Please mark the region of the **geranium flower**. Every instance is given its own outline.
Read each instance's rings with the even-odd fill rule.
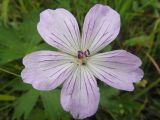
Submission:
[[[50,45],[60,50],[60,52],[56,51],[40,51],[32,53],[24,57],[23,62],[25,68],[21,74],[24,82],[32,85],[35,89],[42,90],[50,90],[54,89],[63,83],[63,87],[61,93],[61,104],[64,109],[65,110],[70,112],[74,118],[82,119],[88,117],[92,115],[97,112],[100,97],[99,88],[98,88],[96,79],[100,80],[108,85],[121,90],[131,91],[135,90],[134,89],[133,83],[138,81],[142,79],[143,75],[143,71],[139,68],[141,64],[141,60],[134,55],[124,50],[116,50],[109,52],[101,53],[97,53],[116,38],[120,30],[120,15],[114,10],[108,6],[97,4],[90,9],[85,18],[81,36],[77,22],[74,16],[68,11],[62,8],[59,8],[55,10],[48,9],[44,11],[40,14],[40,20],[37,26],[38,31],[42,38]]]

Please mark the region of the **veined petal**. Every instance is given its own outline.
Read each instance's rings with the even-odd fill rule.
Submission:
[[[137,57],[134,55],[123,50],[116,50],[114,51],[108,52],[96,55],[91,57],[87,64],[87,65],[94,75],[96,77],[104,82],[109,85],[115,88],[128,91],[132,91],[134,88],[133,83],[138,81],[142,79],[144,73],[143,72],[139,67],[141,64],[141,60]]]
[[[103,68],[103,66],[111,69],[116,69],[126,71],[130,71],[136,69],[140,66],[141,66],[142,63],[140,59],[136,56],[124,50],[116,50],[112,51],[103,53],[97,54],[91,57],[88,62],[91,63],[102,66]]]
[[[120,28],[120,17],[118,13],[114,10],[108,6],[105,6],[103,5],[98,4],[96,5],[90,9],[85,18],[83,28],[82,38],[82,42],[81,46],[83,51],[84,51],[87,49],[89,49],[90,53],[93,54],[101,50],[102,49],[116,38],[119,32]]]
[[[79,50],[80,42],[80,34],[78,25],[76,20],[72,14],[68,11],[64,9],[60,8],[55,10],[48,9],[44,11],[40,14],[40,20],[37,26],[38,31],[43,39],[49,44],[56,48],[57,48],[62,51],[73,55],[76,55],[78,50]]]
[[[23,62],[24,66],[25,64],[25,68],[22,72],[21,75],[24,82],[27,83],[32,84],[32,85],[35,89],[42,90],[50,90],[55,88],[61,84],[68,76],[72,71],[75,66],[73,62],[72,62],[74,58],[73,57],[63,53],[50,51],[39,51],[30,54],[24,57]]]
[[[61,103],[63,107],[65,110],[70,112],[74,118],[82,119],[88,117],[92,115],[96,112],[98,108],[99,98],[99,88],[97,87],[97,83],[94,76],[92,74],[87,67],[83,66],[79,66],[65,82],[61,92]]]

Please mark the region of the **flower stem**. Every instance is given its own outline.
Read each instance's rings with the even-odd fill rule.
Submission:
[[[0,71],[13,75],[14,76],[19,77],[21,76],[17,74],[7,70],[2,68],[0,68]]]
[[[147,92],[154,87],[159,83],[160,83],[160,79],[158,79],[153,82],[141,92],[134,97],[133,100],[136,100],[137,99]]]

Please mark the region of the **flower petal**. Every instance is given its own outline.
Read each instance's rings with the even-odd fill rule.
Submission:
[[[118,13],[114,10],[108,6],[105,6],[103,5],[98,4],[96,5],[90,9],[85,18],[83,27],[82,40],[82,44],[81,46],[83,51],[84,51],[89,48],[89,52],[90,51],[92,55],[93,54],[101,50],[102,49],[116,38],[119,32],[120,28],[120,17]]]
[[[136,56],[124,50],[115,50],[113,51],[107,52],[98,54],[93,56],[89,59],[89,62],[95,64],[102,66],[107,67],[111,69],[117,69],[125,71],[137,69],[140,65],[141,66],[142,63],[140,59]]]
[[[133,83],[138,81],[142,79],[144,73],[143,72],[139,67],[141,65],[141,61],[139,58],[132,54],[123,50],[117,50],[109,52],[108,52],[96,55],[91,57],[87,64],[89,68],[97,78],[101,80],[107,84],[115,88],[128,91],[132,91],[134,88]]]
[[[39,51],[30,54],[24,57],[23,62],[24,66],[25,64],[25,68],[22,72],[21,75],[24,82],[27,83],[32,84],[32,85],[35,89],[42,90],[50,90],[55,88],[61,84],[68,76],[72,71],[72,70],[75,66],[73,62],[72,62],[74,58],[66,54],[58,52],[46,51]]]
[[[99,102],[99,88],[97,87],[97,83],[94,77],[87,67],[83,66],[79,66],[65,82],[63,88],[61,92],[61,103],[64,109],[72,114],[74,118],[82,119],[88,117],[92,115],[97,111]]]
[[[78,25],[76,20],[72,14],[68,11],[64,9],[60,8],[55,10],[48,9],[44,11],[40,14],[40,20],[37,26],[38,31],[43,39],[49,44],[59,49],[64,52],[74,55],[76,55],[78,50],[79,50],[80,42],[80,34]]]

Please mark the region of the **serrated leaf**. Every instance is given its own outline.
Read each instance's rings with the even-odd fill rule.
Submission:
[[[34,106],[35,105],[37,100],[39,96],[39,92],[33,89],[32,89],[30,90],[26,93],[21,96],[21,97],[17,99],[15,107],[14,113],[12,118],[13,120],[19,118],[23,115],[24,115],[24,117],[26,120],[32,110]]]
[[[32,16],[30,16],[27,18],[25,20],[21,25],[19,30],[19,34],[21,37],[21,38],[25,45],[26,46],[28,47],[29,52],[32,51],[33,48],[35,50],[37,44],[39,44],[41,40],[41,38],[37,30],[37,24],[39,20],[39,14],[35,13],[33,13]]]
[[[42,39],[41,39],[36,27],[37,27],[38,19],[36,19],[40,16],[38,14],[31,15],[33,16],[29,18],[24,21],[20,26],[19,30],[16,30],[12,28],[5,28],[2,24],[0,27],[0,61],[0,65],[5,64],[14,60],[19,59],[23,57],[27,54],[38,49],[40,49],[39,47],[39,43],[40,43]]]
[[[45,113],[48,119],[51,120],[61,119],[62,120],[69,120],[70,118],[68,113],[63,110],[60,104],[60,98],[59,93],[60,95],[60,90],[55,90],[51,91],[47,91],[41,92],[41,96],[43,104],[45,109]]]
[[[1,32],[0,37],[0,64],[4,64],[18,58],[23,55],[23,50],[21,50],[19,46],[23,47],[23,42],[21,42],[16,31],[12,29],[8,29],[3,26],[1,26],[0,29],[0,34]]]
[[[39,20],[39,13],[36,12],[26,18],[24,20],[20,25],[19,29],[7,28],[0,24],[0,61],[0,65],[2,65],[12,61],[15,60],[19,59],[23,57],[27,54],[32,52],[33,51],[41,50],[43,49],[52,50],[56,50],[56,49],[50,46],[45,43],[42,43],[42,40],[37,30],[37,24]]]

